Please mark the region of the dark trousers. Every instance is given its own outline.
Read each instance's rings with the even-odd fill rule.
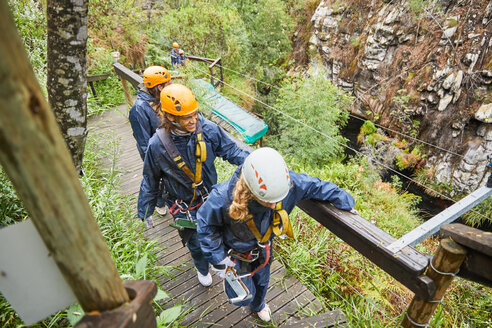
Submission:
[[[251,293],[253,297],[248,300],[236,303],[237,306],[244,306],[249,305],[250,309],[255,312],[261,311],[265,305],[265,298],[268,288],[270,276],[270,263],[255,273],[253,277],[249,277],[241,279]],[[244,271],[244,266],[250,266],[250,269],[253,270],[262,264],[256,261],[249,263],[236,260],[235,270],[239,273]],[[233,298],[237,296],[233,290],[225,280],[224,281],[226,294],[229,298]],[[242,266],[243,270],[240,270]]]
[[[209,263],[205,258],[200,247],[199,240],[198,242],[197,236],[196,229],[191,235],[186,243],[186,245],[189,249],[194,262],[195,266],[199,272],[203,275],[207,275],[209,272]]]

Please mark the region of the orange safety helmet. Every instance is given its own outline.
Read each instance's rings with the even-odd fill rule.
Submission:
[[[175,48],[179,48],[179,44],[175,42],[173,44],[174,49]]]
[[[143,76],[144,83],[146,87],[150,89],[156,86],[156,85],[163,84],[169,81],[170,81],[171,77],[170,73],[164,68],[160,66],[150,66],[144,71]]]
[[[179,116],[184,116],[194,112],[198,109],[198,103],[195,97],[190,89],[185,86],[181,84],[172,84],[167,86],[161,91],[160,98],[162,109],[163,111],[172,115]]]

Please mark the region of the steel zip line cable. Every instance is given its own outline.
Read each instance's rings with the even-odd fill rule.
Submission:
[[[342,300],[346,303],[353,309],[361,315],[367,320],[369,320],[369,318],[364,315],[358,308],[354,306],[344,297],[332,287],[326,283],[323,284],[328,287],[331,290]],[[298,262],[307,269],[307,270],[321,281],[323,281],[322,277],[318,274],[311,269],[313,268],[308,267],[304,262],[300,261]],[[317,296],[322,299],[325,298],[315,291],[314,291]]]
[[[267,107],[271,109],[312,130],[319,134],[324,136],[332,140],[343,147],[347,148],[360,155],[367,158],[371,161],[380,165],[390,171],[410,181],[411,181],[425,189],[430,190],[436,194],[456,204],[456,201],[449,197],[433,189],[428,187],[421,183],[409,177],[382,163],[376,159],[373,159],[357,150],[349,146],[344,144],[320,131],[297,119],[288,114],[285,113],[266,103],[243,91],[238,89],[231,85],[223,81],[222,82],[223,84],[251,98],[257,102],[262,104]],[[472,209],[470,211],[492,222],[492,218],[487,217],[484,215]],[[209,73],[200,69],[195,66],[197,65],[191,65],[191,67],[211,77]]]
[[[378,312],[384,315],[390,320],[394,323],[396,323],[396,321],[388,315],[385,310],[381,308],[363,295],[351,284],[335,270],[335,269],[328,266],[328,267],[331,271],[343,280],[347,285],[351,287],[352,290],[367,302],[372,305],[372,306],[378,310]],[[312,256],[315,257],[316,255],[314,254],[302,244],[299,244],[302,249]],[[314,274],[317,275],[306,265],[302,261],[298,261]],[[329,286],[325,281],[323,284],[333,290],[333,288]],[[318,278],[320,278],[320,281],[324,281],[323,280],[319,275]],[[355,309],[357,308],[353,307],[351,307]],[[336,294],[340,296],[338,293]],[[342,297],[344,300],[346,299]],[[367,317],[364,318],[368,319]]]
[[[432,147],[459,157],[464,158],[464,155],[459,154],[450,150],[443,148],[439,146],[422,140],[392,129],[378,124],[373,122],[374,125],[380,128],[397,134],[413,140],[426,145]],[[227,70],[235,73],[244,77],[272,87],[278,90],[282,90],[279,87],[266,82],[262,81],[250,76],[248,76],[242,73],[226,67],[217,63],[216,65]],[[363,121],[367,120],[350,113],[349,114],[350,117]],[[355,94],[354,93],[354,97],[360,101],[362,101],[359,95]],[[349,107],[355,103],[355,99],[350,106],[346,106]],[[291,94],[298,95],[292,92],[291,91]],[[364,94],[368,93],[366,91]]]
[[[370,277],[381,285],[385,289],[401,301],[408,307],[408,303],[399,295],[394,292],[388,288],[381,282],[375,277],[369,273],[356,263],[355,262],[351,262],[351,264],[353,264],[356,266],[362,271],[369,277]],[[335,252],[337,252],[337,255],[341,255],[340,254],[333,246],[328,243],[324,243]],[[314,235],[318,233],[308,227],[307,229]],[[369,263],[373,264],[372,262]]]

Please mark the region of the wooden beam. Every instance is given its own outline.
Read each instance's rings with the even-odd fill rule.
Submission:
[[[221,57],[220,57],[216,59],[209,65],[209,68],[213,68],[221,59]]]
[[[451,224],[447,225],[443,225],[440,231],[443,237],[451,237],[455,242],[459,244],[467,250],[467,256],[458,274],[461,277],[492,287],[492,257],[492,232],[487,232],[461,224]]]
[[[451,237],[453,240],[462,245],[475,250],[492,257],[492,232],[488,232],[484,231],[458,223],[453,224],[447,224],[442,226],[440,230],[441,234],[445,237]]]
[[[92,82],[106,79],[111,75],[108,73],[104,74],[94,75],[87,76],[87,82]]]
[[[89,84],[92,91],[94,97],[97,97],[97,94],[94,86],[94,82],[97,81],[106,79],[111,75],[108,73],[104,74],[101,74],[97,75],[87,76],[87,81]]]
[[[17,33],[7,2],[0,1],[0,64],[0,155],[0,162],[16,190],[43,241],[46,245],[67,282],[85,311],[101,311],[113,309],[130,300],[120,278],[104,239],[94,218],[76,172],[69,152],[55,119],[54,114],[45,99],[29,62],[23,43]]]
[[[392,276],[405,286],[424,299],[428,299],[434,296],[435,286],[433,282],[422,274],[428,265],[429,258],[410,247],[406,247],[396,254],[390,253],[386,247],[396,239],[376,226],[359,216],[335,208],[327,202],[312,200],[307,200],[297,203],[301,209],[320,223],[359,252]]]
[[[389,250],[394,253],[409,245],[414,246],[432,235],[438,232],[441,225],[450,223],[456,220],[463,214],[479,203],[488,198],[492,193],[492,189],[485,186],[478,189],[461,200],[438,214],[421,225],[403,236],[388,246]]]
[[[214,59],[213,59],[201,57],[189,55],[188,54],[187,59],[194,61],[204,62],[208,63],[212,63],[216,60]]]
[[[145,87],[143,84],[143,80],[141,76],[117,62],[116,62],[112,64],[115,71],[115,72],[119,77],[129,82],[130,82],[135,89],[139,90],[143,90]]]

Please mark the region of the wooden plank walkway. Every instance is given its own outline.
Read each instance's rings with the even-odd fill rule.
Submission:
[[[162,247],[162,251],[157,254],[159,265],[171,266],[172,278],[164,275],[157,280],[161,288],[172,297],[164,305],[165,309],[176,304],[183,304],[185,311],[183,325],[187,327],[248,327],[265,326],[247,307],[239,307],[229,304],[223,289],[223,282],[214,274],[212,287],[204,287],[200,285],[187,248],[183,246],[177,231],[169,226],[173,218],[168,214],[155,220],[155,228],[144,231],[146,238],[155,238]],[[338,322],[338,328],[344,324],[344,315],[337,311],[333,311],[323,316],[322,322],[313,323],[312,318],[304,324],[305,313],[312,313],[319,314],[322,310],[322,306],[312,293],[305,288],[295,277],[286,274],[286,270],[279,261],[274,261],[272,265],[272,274],[267,299],[274,317],[274,324],[279,326],[283,324],[307,327],[311,326],[324,327],[330,327],[335,326],[331,322]],[[129,195],[136,207],[142,172],[142,162],[138,153],[127,116],[126,105],[122,105],[115,110],[106,112],[99,117],[89,120],[89,132],[100,135],[98,141],[104,144],[116,138],[119,144],[119,155],[116,161],[117,169],[121,171],[120,176],[120,192]]]

